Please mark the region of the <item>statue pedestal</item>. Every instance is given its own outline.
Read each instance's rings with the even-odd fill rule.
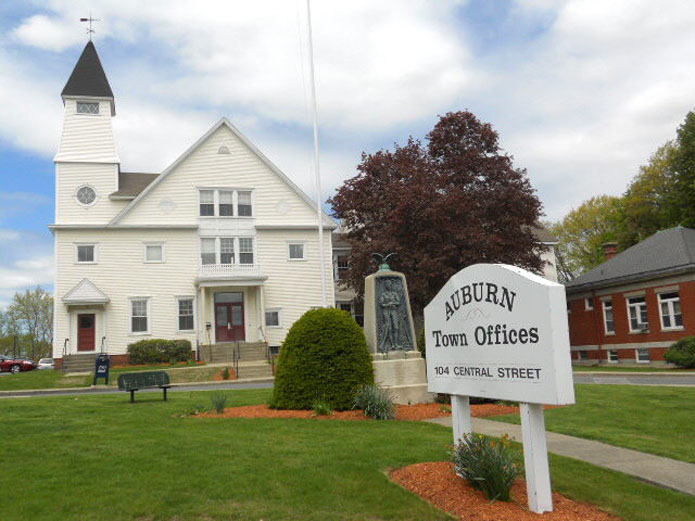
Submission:
[[[373,354],[373,362],[375,383],[391,392],[395,403],[403,405],[421,403],[431,403],[435,396],[427,391],[426,364],[419,351],[392,351],[387,354]]]

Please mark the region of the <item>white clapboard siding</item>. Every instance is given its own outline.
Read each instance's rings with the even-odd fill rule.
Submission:
[[[268,277],[264,287],[264,303],[266,309],[272,308],[280,309],[281,328],[267,328],[268,343],[272,345],[279,345],[294,322],[308,309],[321,306],[321,285],[319,265],[318,236],[317,231],[294,231],[259,231],[257,237],[257,253],[263,270]],[[331,260],[331,233],[324,233],[324,260],[325,264],[327,305],[334,306]],[[288,242],[305,242],[305,261],[288,261],[288,246]]]
[[[222,125],[205,141],[172,171],[126,214],[119,224],[127,225],[168,223],[193,224],[198,222],[199,208],[198,187],[250,189],[254,191],[254,209],[255,225],[281,224],[308,225],[316,223],[316,212],[306,202],[232,133],[226,126]],[[177,208],[172,214],[165,214],[160,210],[161,201],[173,201]],[[218,154],[220,146],[226,146],[230,154]]]
[[[109,195],[117,190],[118,165],[114,164],[88,163],[56,163],[56,210],[55,223],[60,224],[106,224],[127,205],[127,201],[113,201],[109,199]],[[85,184],[90,186],[97,192],[97,200],[93,205],[83,206],[76,199],[76,190]]]
[[[76,99],[66,99],[65,105],[63,129],[59,149],[54,159],[57,162],[73,162],[118,163],[119,159],[117,154],[111,119],[110,101],[100,101],[99,114],[76,114]]]
[[[198,265],[198,236],[195,230],[56,230],[57,259],[55,291],[56,304],[54,356],[62,356],[63,339],[70,338],[74,346],[77,340],[75,312],[71,327],[72,331],[68,331],[68,311],[61,298],[84,278],[88,279],[111,300],[105,307],[108,316],[107,331],[101,332],[102,324],[97,316],[97,342],[106,335],[110,354],[124,354],[128,344],[143,338],[186,338],[194,342],[195,332],[181,333],[177,331],[177,296],[195,296],[194,284]],[[151,297],[151,336],[128,335],[129,297]],[[75,264],[74,242],[95,242],[98,246],[98,264]],[[144,263],[144,242],[164,242],[166,262],[161,264]]]

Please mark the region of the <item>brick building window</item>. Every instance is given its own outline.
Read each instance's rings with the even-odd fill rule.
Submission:
[[[648,331],[649,328],[647,314],[647,307],[645,297],[632,297],[627,299],[628,313],[630,332],[632,333]]]
[[[661,328],[665,330],[670,329],[682,329],[683,325],[680,301],[678,292],[671,292],[669,293],[663,293],[658,295],[661,323]]]
[[[650,356],[649,349],[647,348],[643,348],[641,349],[637,349],[635,350],[636,354],[636,361],[639,363],[649,363],[650,361]]]
[[[585,298],[585,309],[586,311],[590,311],[594,309],[593,299],[591,298]]]
[[[606,334],[615,334],[615,328],[613,312],[612,305],[612,300],[606,300],[602,302],[603,307],[604,325],[604,329]]]
[[[613,363],[617,363],[619,360],[618,351],[616,350],[609,350],[607,356],[607,358],[608,362]]]

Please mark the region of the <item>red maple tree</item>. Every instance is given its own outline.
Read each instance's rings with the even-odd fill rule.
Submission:
[[[426,137],[427,146],[411,137],[404,146],[395,145],[393,151],[383,150],[370,154],[363,153],[357,176],[347,179],[329,202],[346,231],[346,239],[351,245],[347,283],[361,294],[365,276],[376,269],[371,253],[397,252],[397,256],[390,262],[392,268],[406,274],[413,311],[418,315],[449,278],[461,269],[474,263],[505,263],[519,266],[538,272],[542,269],[541,249],[532,232],[541,215],[541,204],[524,170],[514,168],[511,157],[500,149],[498,135],[489,123],[484,123],[467,110],[444,115]]]

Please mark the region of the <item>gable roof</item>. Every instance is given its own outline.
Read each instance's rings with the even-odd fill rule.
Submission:
[[[114,96],[105,73],[93,42],[89,41],[86,45],[71,74],[60,96],[84,96],[114,98]]]
[[[123,199],[133,199],[138,195],[161,174],[123,172],[119,172],[118,177],[118,190],[109,195],[110,198]]]
[[[608,286],[630,281],[645,280],[666,275],[692,271],[695,271],[695,229],[677,227],[660,231],[641,242],[629,248],[593,269],[574,279],[566,284],[568,293]]]
[[[223,117],[209,130],[158,176],[155,180],[145,187],[143,191],[109,222],[108,227],[117,226],[120,221],[151,191],[168,176],[171,172],[197,149],[213,134],[222,126],[226,127],[254,154],[275,174],[308,205],[315,211],[317,210],[316,203],[304,192],[260,151],[247,137],[230,122],[227,118]],[[335,223],[323,210],[321,213],[324,219],[324,226],[336,227]]]
[[[63,302],[67,304],[103,304],[107,303],[111,300],[88,279],[84,278],[62,297]]]

